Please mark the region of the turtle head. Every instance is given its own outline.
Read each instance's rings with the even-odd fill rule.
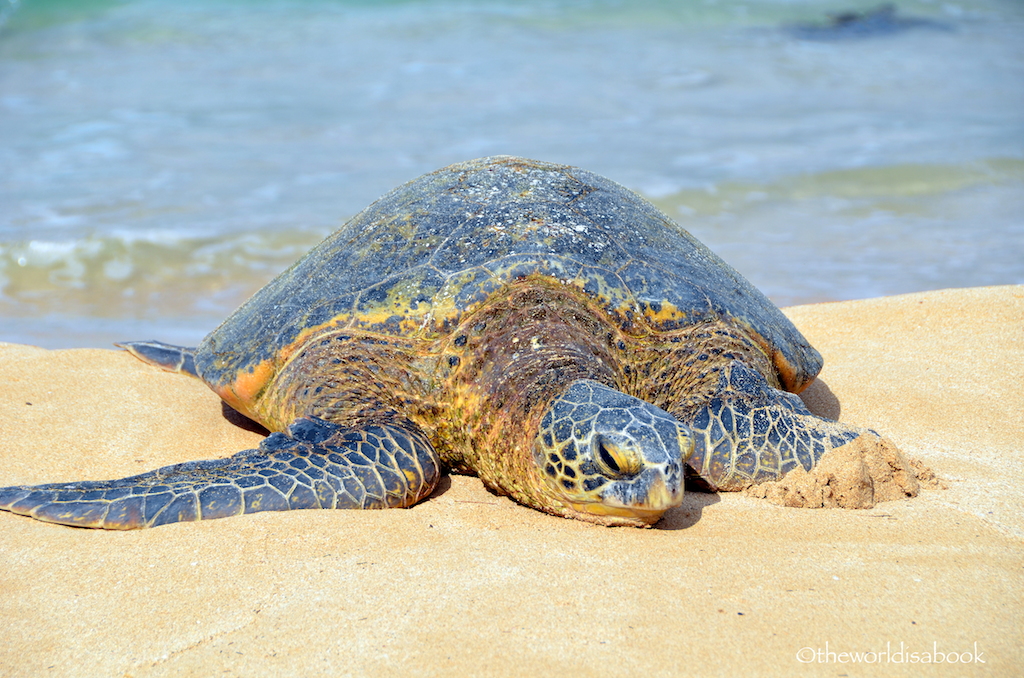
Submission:
[[[534,448],[534,456],[546,494],[561,504],[556,512],[608,525],[652,525],[669,509],[681,504],[683,495],[683,466],[694,449],[690,430],[664,410],[594,381],[584,379],[572,382],[564,392],[550,403],[543,417]]]

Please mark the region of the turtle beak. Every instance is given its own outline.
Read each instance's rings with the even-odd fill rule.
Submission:
[[[569,505],[576,511],[601,517],[601,522],[608,524],[618,524],[651,526],[658,522],[668,510],[682,504],[684,489],[680,474],[674,474],[679,478],[679,482],[673,482],[673,488],[666,481],[666,474],[649,471],[635,481],[629,491],[630,498],[627,502],[617,498],[610,493],[604,495],[601,502],[574,502]]]
[[[658,521],[666,511],[682,504],[684,490],[682,482],[674,482],[674,488],[668,486],[665,473],[650,473],[650,479],[644,478],[640,482],[646,481],[646,489],[637,488],[636,500],[629,505],[622,508],[623,513],[631,514],[645,524],[652,525]]]
[[[639,506],[638,517],[643,518],[639,513],[649,511],[651,516],[656,516],[651,524],[659,519],[668,510],[681,505],[684,493],[683,484],[679,483],[677,488],[671,490],[666,483],[664,476],[659,474],[652,480],[648,490],[646,506]]]

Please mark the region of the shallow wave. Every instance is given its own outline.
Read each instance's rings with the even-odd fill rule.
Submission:
[[[68,313],[106,317],[147,315],[149,303],[158,304],[163,314],[211,313],[224,314],[323,239],[325,232],[301,230],[271,230],[203,236],[162,230],[145,231],[120,231],[90,235],[77,239],[33,239],[0,243],[0,313],[11,316]]]

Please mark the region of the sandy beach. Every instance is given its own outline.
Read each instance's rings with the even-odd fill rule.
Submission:
[[[1024,391],[1024,285],[950,290],[789,308],[785,311],[825,358],[825,370],[803,397],[814,411],[877,430],[934,471],[946,487],[862,510],[785,508],[741,494],[691,494],[654,529],[608,528],[548,516],[487,492],[475,478],[453,476],[428,500],[408,510],[269,513],[123,533],[67,528],[0,512],[0,674],[5,676],[320,675],[633,676],[726,675],[793,676],[904,676],[1018,675],[1024,666]],[[225,456],[257,445],[262,434],[237,425],[203,384],[146,366],[120,350],[50,350],[0,343],[0,485],[121,477],[178,461]]]

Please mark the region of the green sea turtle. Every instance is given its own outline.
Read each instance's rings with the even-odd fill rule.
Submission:
[[[0,488],[0,508],[55,523],[113,529],[137,528],[267,510],[408,507],[431,494],[444,467],[479,476],[488,487],[536,509],[602,524],[650,525],[682,501],[685,480],[710,490],[735,490],[780,477],[798,466],[809,471],[829,452],[865,432],[812,414],[796,395],[818,374],[823,360],[781,312],[733,269],[645,200],[617,184],[582,169],[510,157],[492,157],[453,165],[418,178],[378,200],[246,302],[194,349],[151,341],[122,345],[147,363],[202,379],[229,405],[273,432],[258,447],[222,459],[181,463],[125,479]]]

